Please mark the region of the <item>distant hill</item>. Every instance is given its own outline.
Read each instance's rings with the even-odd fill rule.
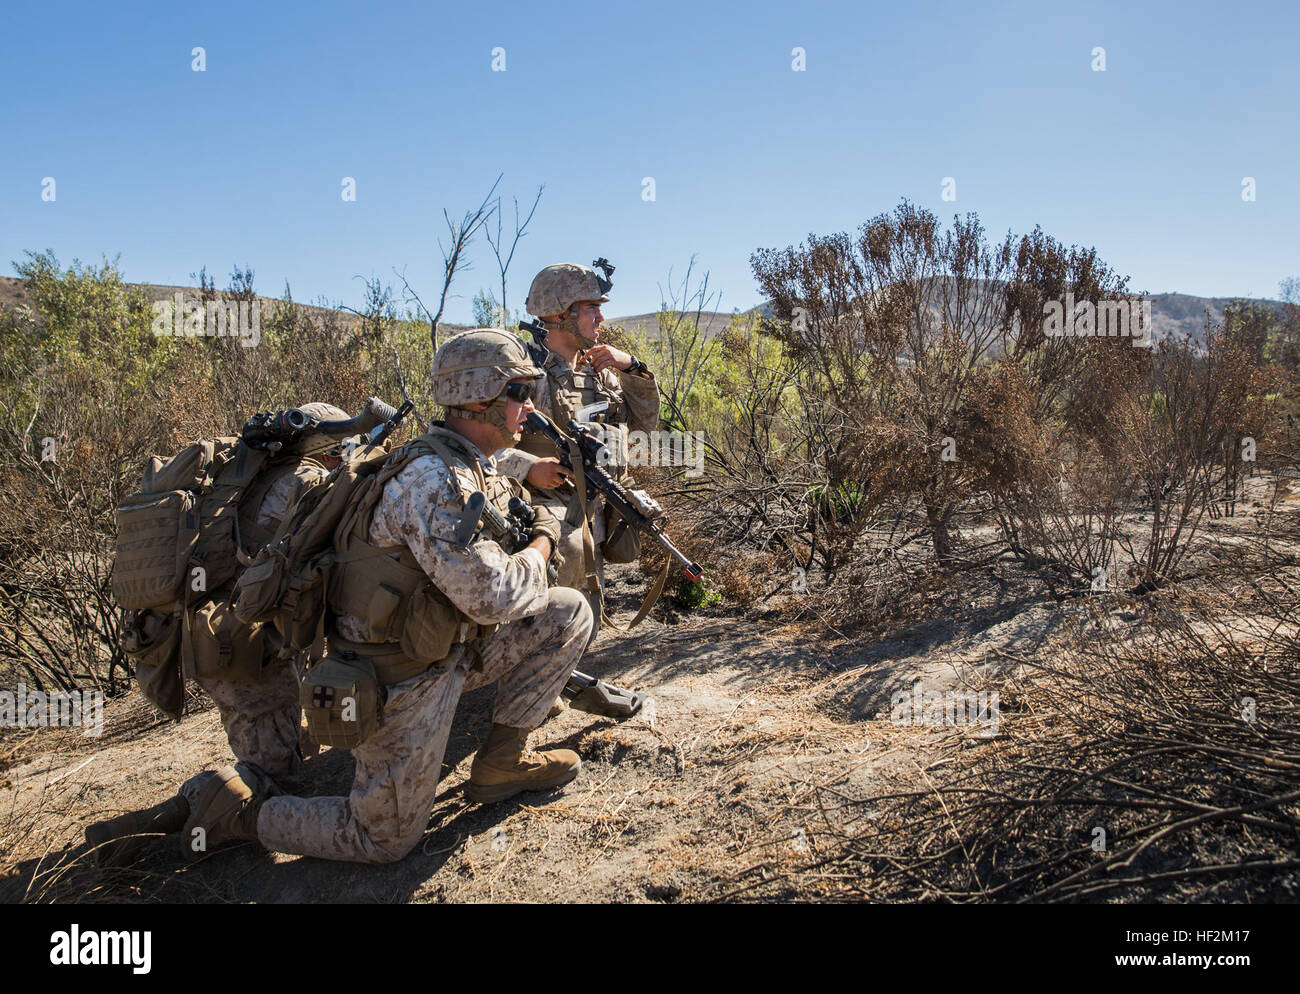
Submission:
[[[1177,293],[1150,294],[1155,339],[1160,340],[1171,335],[1190,338],[1200,346],[1205,346],[1206,312],[1213,324],[1223,322],[1226,305],[1237,299],[1228,297],[1210,298]],[[1260,299],[1254,302],[1271,307],[1280,318],[1286,305],[1276,300]]]
[[[626,331],[642,335],[650,342],[657,342],[661,337],[658,312],[627,316],[606,318],[606,324],[622,327]],[[712,338],[724,331],[730,324],[733,314],[713,311],[702,311],[699,316],[700,325],[706,336]]]
[[[1223,320],[1226,305],[1236,298],[1226,297],[1204,297],[1178,293],[1164,293],[1149,295],[1154,328],[1153,337],[1158,341],[1170,336],[1187,337],[1203,347],[1207,312],[1211,321],[1217,323]],[[651,313],[608,318],[607,323],[644,336],[650,341],[657,341],[660,337],[658,313]],[[21,280],[11,277],[0,277],[0,307],[12,307],[31,302],[27,299]],[[704,310],[700,315],[701,326],[708,337],[713,337],[725,330],[735,314]],[[143,284],[153,301],[167,299],[180,292],[190,298],[198,294],[197,288]],[[311,315],[333,309],[307,304],[298,304]],[[771,314],[771,305],[766,303],[742,313]],[[1262,304],[1274,308],[1280,315],[1285,305],[1276,300],[1257,300]],[[276,298],[260,297],[267,308],[277,302]],[[454,331],[468,326],[444,324],[445,330]],[[342,311],[345,320],[353,320],[356,316]]]
[[[1211,323],[1217,324],[1223,322],[1226,306],[1238,297],[1204,297],[1179,293],[1149,294],[1153,327],[1152,338],[1158,342],[1168,337],[1189,338],[1199,347],[1204,347],[1207,316]],[[658,317],[656,313],[609,318],[607,323],[645,335],[648,341],[656,341],[660,338]],[[712,337],[725,330],[734,315],[711,311],[701,312],[700,322],[707,336]],[[1271,308],[1281,317],[1285,305],[1280,301],[1265,299],[1255,301]],[[758,313],[764,316],[771,316],[771,304],[765,303],[742,313]]]

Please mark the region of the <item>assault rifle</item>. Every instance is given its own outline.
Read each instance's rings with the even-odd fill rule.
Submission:
[[[249,448],[265,449],[273,453],[295,443],[307,434],[322,433],[338,437],[365,434],[365,444],[378,444],[385,440],[415,408],[409,400],[396,409],[376,397],[370,397],[361,412],[353,418],[337,420],[321,420],[300,409],[293,409],[260,413],[250,418],[241,430],[241,438]]]
[[[543,435],[555,444],[561,464],[572,471],[577,471],[569,454],[571,443],[576,443],[582,461],[581,470],[587,487],[599,491],[622,520],[616,528],[633,527],[643,532],[662,546],[672,559],[678,563],[689,580],[699,582],[702,578],[702,568],[685,556],[664,533],[661,526],[663,512],[646,504],[640,498],[617,482],[604,467],[613,461],[612,454],[588,428],[573,419],[568,422],[569,435],[565,435],[544,414],[533,412],[526,416],[524,427],[530,432]]]
[[[518,330],[531,334],[533,342],[524,342],[526,348],[536,365],[540,368],[545,361],[549,350],[545,343],[547,329],[542,319],[535,319],[531,322],[518,322]]]
[[[518,497],[511,498],[508,505],[508,515],[504,515],[488,501],[482,492],[476,492],[470,496],[454,537],[454,543],[464,550],[478,533],[484,532],[512,555],[528,546],[536,516],[535,509]],[[622,689],[578,671],[573,671],[561,693],[574,709],[621,720],[634,716],[644,705],[647,695]],[[557,578],[554,565],[548,565],[548,579],[553,585]]]

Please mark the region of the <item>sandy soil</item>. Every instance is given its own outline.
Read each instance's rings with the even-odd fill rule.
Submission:
[[[654,902],[730,899],[753,881],[818,851],[819,788],[855,797],[924,783],[928,765],[959,741],[978,749],[985,742],[967,728],[902,726],[890,720],[890,696],[920,680],[927,691],[981,687],[1017,661],[1051,657],[1054,636],[1081,619],[1078,602],[1059,602],[1020,568],[1001,561],[964,574],[923,622],[867,646],[816,624],[790,624],[791,600],[741,618],[718,611],[647,621],[631,635],[603,632],[584,668],[611,682],[652,692],[653,708],[624,724],[569,710],[545,725],[534,741],[575,748],[585,763],[580,777],[562,791],[530,794],[490,807],[469,803],[462,791],[474,750],[488,728],[493,687],[469,694],[461,701],[429,827],[419,848],[395,865],[371,867],[265,853],[251,844],[215,851],[193,865],[181,863],[178,838],[158,839],[135,866],[101,871],[87,858],[81,832],[88,822],[159,802],[193,772],[232,761],[215,712],[200,695],[180,725],[161,720],[135,692],[108,703],[103,737],[89,739],[76,730],[7,731],[0,739],[0,864],[2,901],[334,902],[545,901]],[[349,753],[327,750],[304,771],[300,788],[307,794],[345,793],[353,771]],[[1261,503],[1244,502],[1236,517],[1209,522],[1211,552],[1259,533]],[[626,620],[639,602],[643,579],[632,567],[612,570],[613,601]],[[1141,616],[1116,609],[1097,623],[1141,631]]]

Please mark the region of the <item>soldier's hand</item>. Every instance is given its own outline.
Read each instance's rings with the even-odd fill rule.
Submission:
[[[557,458],[551,457],[538,460],[527,473],[526,481],[530,486],[542,489],[555,489],[566,479],[573,479],[573,472],[562,465]]]
[[[622,370],[626,370],[632,365],[633,357],[628,353],[607,344],[598,344],[585,353],[583,359],[584,364],[589,364],[597,373],[612,367]]]
[[[561,528],[560,521],[549,507],[542,505],[532,505],[535,512],[535,519],[529,535],[530,542],[544,536],[550,539],[552,550],[558,549]]]

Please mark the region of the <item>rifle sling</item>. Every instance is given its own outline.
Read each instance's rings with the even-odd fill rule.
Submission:
[[[584,588],[595,596],[599,606],[601,624],[623,633],[629,632],[643,621],[662,595],[672,563],[668,560],[647,594],[633,620],[625,627],[620,625],[606,612],[604,596],[595,567],[594,543],[591,534],[588,520],[586,490],[586,476],[583,466],[582,455],[575,440],[569,439],[568,444],[570,463],[579,470],[573,474],[582,514],[584,570],[585,575]]]

